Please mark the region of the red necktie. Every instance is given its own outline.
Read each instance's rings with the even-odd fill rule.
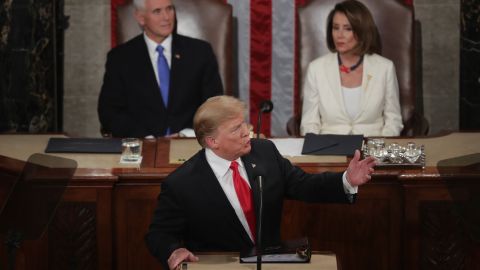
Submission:
[[[236,193],[246,219],[253,237],[255,243],[255,237],[256,232],[255,227],[256,221],[252,197],[252,193],[250,188],[246,182],[241,176],[238,170],[238,164],[236,161],[232,161],[230,168],[232,171],[233,181]]]

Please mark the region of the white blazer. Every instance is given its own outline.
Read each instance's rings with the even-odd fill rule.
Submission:
[[[365,55],[363,62],[362,90],[360,110],[356,117],[352,120],[347,113],[341,88],[340,72],[336,53],[329,53],[311,62],[308,67],[303,92],[303,102],[302,119],[300,129],[302,136],[307,133],[326,134],[362,134],[366,136],[398,136],[403,128],[399,99],[398,83],[393,62],[377,54]]]

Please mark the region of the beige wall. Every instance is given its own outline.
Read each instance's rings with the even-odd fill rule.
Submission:
[[[99,124],[96,106],[103,77],[106,54],[110,47],[110,0],[65,0],[65,14],[70,17],[70,26],[65,33],[65,68],[64,131],[73,136],[100,137]],[[459,42],[460,0],[414,0],[415,6],[415,17],[421,24],[423,52],[422,50],[423,96],[424,112],[426,117],[429,121],[431,134],[443,130],[458,129],[459,61]]]

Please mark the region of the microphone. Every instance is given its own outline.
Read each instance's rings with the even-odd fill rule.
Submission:
[[[265,100],[260,103],[260,111],[263,113],[268,113],[272,111],[273,109],[273,104],[271,100]]]
[[[262,250],[262,228],[263,206],[263,187],[265,179],[264,175],[266,175],[266,174],[263,169],[259,166],[258,165],[255,169],[254,173],[257,184],[258,182],[259,194],[259,205],[258,210],[259,208],[256,227],[257,230],[256,235],[256,246],[257,260],[256,264],[257,266],[256,270],[261,270],[262,256],[263,251]]]
[[[273,105],[272,101],[268,100],[265,100],[260,103],[259,108],[258,116],[257,127],[256,134],[257,132],[257,139],[261,138],[260,137],[261,123],[261,117],[263,113],[268,113],[272,111],[273,109]]]

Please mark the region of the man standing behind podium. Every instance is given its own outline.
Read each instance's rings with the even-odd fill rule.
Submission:
[[[197,111],[194,118],[194,128],[197,138],[203,149],[187,161],[163,181],[157,207],[146,238],[147,245],[151,253],[166,267],[173,270],[183,261],[196,261],[193,251],[238,251],[255,246],[259,191],[256,177],[261,174],[264,178],[263,185],[263,213],[262,246],[269,246],[280,243],[280,227],[284,197],[311,202],[328,202],[353,203],[358,186],[369,180],[375,163],[372,157],[359,161],[360,153],[356,152],[345,173],[336,173],[308,174],[282,157],[272,142],[265,140],[250,139],[247,124],[244,119],[246,111],[244,103],[227,95],[209,98]]]
[[[135,18],[143,28],[144,33],[113,49],[108,53],[105,74],[98,105],[99,118],[104,131],[118,137],[172,136],[186,128],[191,128],[194,114],[197,108],[210,97],[222,94],[223,90],[216,59],[210,44],[206,42],[173,33],[175,25],[175,10],[171,0],[134,0],[135,10]]]

